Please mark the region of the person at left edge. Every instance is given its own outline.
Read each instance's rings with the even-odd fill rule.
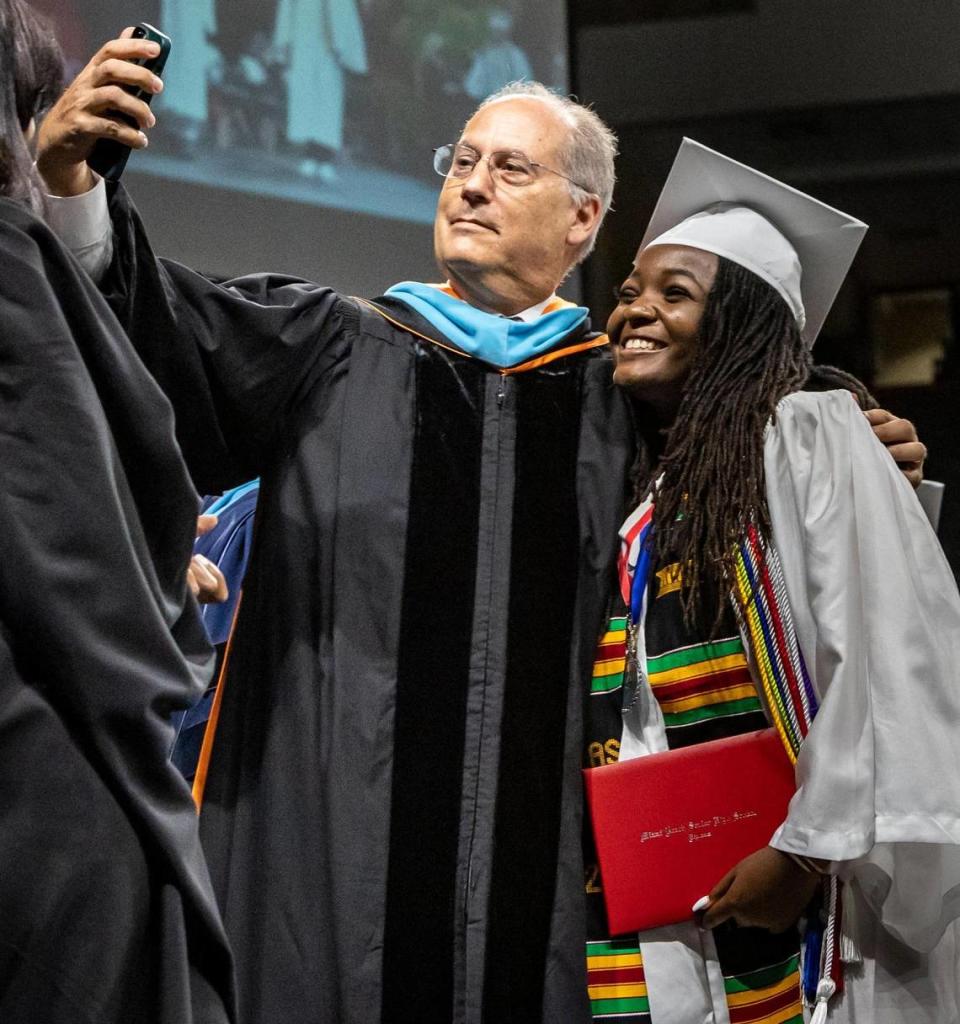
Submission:
[[[187,788],[167,757],[173,737],[170,714],[190,706],[203,691],[213,660],[185,579],[196,520],[197,498],[175,440],[172,410],[89,277],[41,219],[44,192],[26,143],[36,118],[59,91],[61,58],[54,39],[23,0],[0,0],[0,507],[0,1020],[5,1024],[227,1024],[235,1020],[232,961],[200,846],[195,810]]]
[[[182,444],[199,489],[210,494],[260,474],[258,530],[219,704],[198,772],[203,840],[239,966],[241,1018],[247,1022],[328,1024],[587,1021],[579,756],[582,704],[605,599],[633,444],[627,407],[613,387],[605,339],[591,334],[586,311],[556,298],[555,291],[570,268],[588,252],[612,192],[614,140],[595,114],[530,83],[491,97],[468,123],[456,147],[443,147],[434,247],[448,285],[402,284],[370,303],[303,281],[261,274],[220,284],[154,255],[125,191],[95,184],[81,163],[86,116],[102,107],[102,83],[123,75],[110,43],[96,56],[44,125],[39,163],[66,206],[103,204],[90,240],[107,239],[93,268],[144,359],[173,400]]]

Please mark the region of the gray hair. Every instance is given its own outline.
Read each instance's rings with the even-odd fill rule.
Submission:
[[[538,82],[518,81],[506,85],[486,98],[479,106],[473,116],[492,104],[506,100],[531,98],[544,103],[571,128],[567,140],[560,153],[561,169],[572,180],[568,183],[572,199],[579,205],[591,195],[597,196],[601,204],[601,214],[591,235],[579,250],[576,262],[582,262],[594,248],[598,232],[604,218],[611,207],[615,180],[614,160],[617,154],[617,137],[593,110],[571,98],[554,92]]]

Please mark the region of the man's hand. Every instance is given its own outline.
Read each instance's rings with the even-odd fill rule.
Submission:
[[[199,603],[218,603],[226,600],[230,593],[224,576],[215,564],[198,553],[192,557],[187,572],[187,583]],[[218,518],[212,515],[200,515],[198,519],[197,535],[201,536],[208,532],[217,524]]]
[[[818,875],[806,872],[784,853],[767,846],[746,857],[720,880],[709,895],[710,902],[702,918],[702,928],[712,928],[732,918],[739,926],[763,928],[775,933],[782,932],[796,924],[815,892],[820,880]]]
[[[131,62],[137,59],[157,56],[160,46],[154,41],[128,38],[133,29],[127,28],[120,37],[105,44],[67,88],[43,119],[37,138],[37,166],[52,194],[60,196],[80,195],[92,187],[96,179],[85,161],[99,138],[113,139],[138,150],[148,145],[144,130],[156,124],[148,104],[126,92],[123,86],[138,87],[149,93],[158,93],[162,88],[162,81],[146,69]],[[138,124],[139,130],[108,116],[109,110],[119,110],[131,116]]]
[[[877,437],[887,448],[889,452],[913,487],[918,487],[923,478],[923,464],[927,454],[926,446],[919,441],[915,427],[910,421],[896,417],[886,410],[876,409],[865,413]]]

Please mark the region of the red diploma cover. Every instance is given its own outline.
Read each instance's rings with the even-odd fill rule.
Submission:
[[[584,775],[611,935],[618,935],[692,919],[691,907],[745,856],[766,845],[785,817],[795,786],[794,769],[775,730],[771,728],[585,770]]]

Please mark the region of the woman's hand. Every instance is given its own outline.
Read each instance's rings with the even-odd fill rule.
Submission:
[[[820,881],[820,875],[805,871],[783,852],[767,846],[746,857],[721,879],[708,896],[710,901],[701,921],[702,928],[713,928],[730,919],[742,926],[763,928],[775,933],[782,932],[795,925],[813,896]]]
[[[219,568],[212,562],[201,555],[197,554],[192,556],[187,572],[187,583],[199,603],[217,603],[225,601],[230,594],[225,578]],[[218,520],[216,516],[202,514],[198,519],[197,535],[202,536],[214,527]]]
[[[162,88],[161,79],[133,61],[154,56],[159,52],[158,44],[149,40],[128,38],[133,29],[127,28],[121,37],[105,44],[65,90],[43,119],[37,135],[37,167],[52,194],[62,196],[79,195],[89,190],[96,180],[85,162],[97,140],[103,138],[113,139],[135,149],[147,146],[145,131],[156,122],[148,105],[127,91],[125,87],[136,87],[148,93],[158,93]],[[133,127],[110,116],[112,110],[118,110],[130,116],[138,126]]]

